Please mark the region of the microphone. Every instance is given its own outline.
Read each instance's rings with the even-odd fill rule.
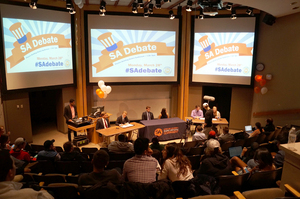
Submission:
[[[215,97],[211,96],[208,96],[206,95],[202,98],[205,100],[211,101],[215,101]]]

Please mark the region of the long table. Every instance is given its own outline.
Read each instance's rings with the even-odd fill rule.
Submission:
[[[228,120],[227,122],[226,118],[221,118],[219,119],[213,119],[212,122],[213,124],[218,125],[228,125]],[[188,120],[186,119],[191,120],[192,118],[192,123],[197,124],[204,124],[205,122],[205,118],[198,119],[194,119],[191,117],[185,117],[185,120]]]
[[[186,129],[186,123],[182,120],[181,119],[176,117],[176,118],[161,119],[153,120],[142,120],[141,123],[145,125],[145,129],[140,129],[139,133],[139,137],[143,137],[147,138],[151,141],[152,137],[158,136],[160,141],[164,141],[168,140],[177,139],[181,138]]]
[[[145,127],[144,125],[134,122],[129,123],[133,125],[133,126],[125,128],[119,127],[120,126],[108,127],[110,128],[96,130],[97,134],[101,133],[103,137],[104,135],[104,142],[108,143],[108,140],[105,139],[108,138],[112,136],[117,135],[128,132],[140,129]]]

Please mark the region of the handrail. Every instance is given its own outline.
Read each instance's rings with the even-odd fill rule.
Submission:
[[[276,115],[294,114],[296,114],[300,113],[300,109],[291,109],[289,110],[280,110],[272,111],[258,112],[254,112],[253,115],[255,117],[261,116]]]

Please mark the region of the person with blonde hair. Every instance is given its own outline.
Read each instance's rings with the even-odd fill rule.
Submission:
[[[221,115],[219,111],[218,111],[216,106],[213,106],[213,112],[214,118],[218,119],[221,118]]]

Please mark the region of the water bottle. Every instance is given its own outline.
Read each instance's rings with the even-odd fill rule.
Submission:
[[[296,149],[295,150],[295,145],[297,134],[296,136],[296,131],[295,127],[292,127],[289,132],[288,142],[289,146],[288,147],[289,149],[295,151]]]

